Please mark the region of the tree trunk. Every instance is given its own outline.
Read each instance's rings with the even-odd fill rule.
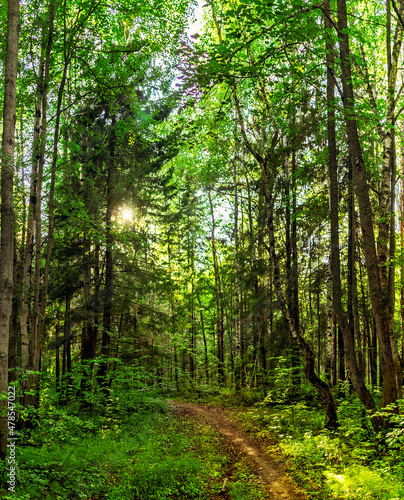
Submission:
[[[40,155],[40,137],[41,111],[43,104],[43,94],[44,90],[43,81],[44,61],[41,59],[39,63],[39,73],[35,106],[34,128],[33,141],[33,153],[28,211],[27,232],[23,264],[22,290],[21,331],[21,366],[23,371],[27,369],[29,364],[29,344],[28,323],[30,306],[29,303],[29,295],[31,268],[32,265],[35,224],[35,218],[37,199],[38,177],[40,177],[38,173],[38,167]]]
[[[19,338],[18,319],[19,315],[18,278],[17,245],[16,238],[14,235],[13,275],[12,308],[12,313],[10,322],[9,337],[9,352],[8,361],[9,383],[14,382],[18,380],[18,348]]]
[[[400,271],[400,309],[401,331],[401,356],[404,360],[404,290],[404,141],[401,148],[401,168],[400,191],[400,258],[401,262]],[[404,118],[402,118],[401,127],[401,133],[404,137]],[[403,77],[403,85],[404,83],[404,75]]]
[[[260,381],[261,385],[267,386],[268,367],[267,362],[268,336],[268,315],[267,311],[268,307],[268,291],[264,281],[266,272],[265,265],[265,250],[264,243],[265,225],[264,202],[262,192],[260,189],[258,200],[258,226],[257,230],[258,236],[257,254],[258,258],[257,270],[258,286],[257,296],[258,302],[258,308],[257,315],[259,327],[259,335],[260,355],[262,371],[262,376]],[[300,377],[300,370],[298,370],[299,374]]]
[[[109,394],[108,385],[106,379],[110,346],[110,338],[112,319],[113,274],[113,260],[112,247],[113,243],[112,226],[112,216],[114,196],[114,187],[115,149],[116,136],[115,132],[116,116],[112,115],[112,125],[113,132],[109,142],[109,154],[107,170],[107,184],[105,226],[105,282],[103,312],[103,323],[101,347],[101,354],[103,358],[101,362],[98,377],[98,381],[103,390],[105,396]]]
[[[327,300],[326,304],[327,316],[327,334],[325,366],[325,381],[327,385],[332,386],[332,367],[335,362],[334,339],[334,310],[332,304],[332,282],[331,261],[331,257],[328,264],[327,277]]]
[[[241,374],[242,368],[241,345],[241,333],[240,310],[240,275],[239,252],[239,235],[238,220],[239,216],[238,197],[237,174],[236,161],[233,164],[233,177],[234,199],[234,237],[235,253],[234,257],[235,267],[235,375],[234,373],[235,381],[235,388],[238,392],[241,388]]]
[[[55,328],[55,392],[58,393],[60,389],[60,325],[59,318],[58,316],[57,321]]]
[[[220,298],[220,290],[218,262],[216,246],[215,227],[215,223],[214,212],[211,194],[211,190],[208,188],[208,194],[211,212],[212,226],[212,253],[214,266],[215,282],[215,287],[214,287],[216,302],[216,320],[217,342],[218,373],[218,381],[220,386],[224,386],[224,335],[222,311],[222,306]]]
[[[205,328],[205,324],[204,319],[203,310],[199,294],[197,294],[200,316],[201,326],[203,338],[204,352],[204,364],[205,372],[206,384],[209,384],[209,374],[208,353],[207,342]]]
[[[315,355],[297,329],[293,316],[292,316],[285,300],[282,289],[279,266],[275,250],[275,232],[273,222],[273,205],[274,201],[271,193],[268,188],[270,183],[266,179],[266,195],[267,221],[269,237],[269,250],[273,273],[273,281],[276,295],[283,314],[288,324],[291,336],[299,347],[305,359],[304,373],[308,379],[317,390],[322,397],[326,411],[326,427],[335,429],[338,425],[338,422],[335,403],[332,395],[329,386],[320,379],[315,372]]]
[[[45,59],[41,55],[36,103],[33,144],[34,152],[31,178],[30,199],[27,229],[27,239],[24,257],[22,310],[21,322],[22,358],[22,369],[29,367],[34,372],[39,371],[41,336],[41,329],[43,322],[40,309],[41,305],[40,292],[41,278],[42,238],[42,206],[41,202],[42,196],[42,189],[43,171],[45,160],[45,154],[47,127],[47,101],[50,66],[50,59],[53,40],[53,31],[55,8],[54,1],[49,4],[48,22],[46,26],[47,30],[47,40],[42,49],[45,53]],[[34,373],[29,375],[24,385],[24,407],[35,406],[37,394],[26,394],[36,388],[38,375]],[[31,340],[28,342],[28,317],[29,311],[28,294],[30,273],[33,256],[34,256],[33,299],[33,305],[31,327]],[[30,354],[28,359],[28,343],[31,345]],[[33,245],[33,238],[35,234],[35,245]]]
[[[7,392],[8,384],[8,352],[10,319],[12,310],[14,239],[13,181],[15,140],[16,112],[16,95],[18,54],[20,23],[20,7],[19,0],[8,0],[5,74],[3,120],[1,180],[1,232],[0,255],[0,392]],[[0,459],[5,459],[7,454],[8,421],[7,414],[0,417]],[[0,403],[0,411],[4,411],[8,401],[3,399]]]
[[[327,39],[326,46],[328,57],[327,85],[328,115],[327,119],[330,187],[331,246],[331,265],[333,277],[333,302],[335,314],[342,334],[346,361],[349,373],[349,377],[354,389],[365,408],[373,413],[376,409],[374,401],[367,388],[364,380],[360,372],[355,353],[355,340],[342,307],[342,301],[339,242],[338,197],[337,153],[335,127],[334,94],[334,80],[331,72],[333,63],[333,46],[329,38]],[[344,14],[339,0],[338,7],[339,12],[338,21],[340,30],[343,31],[343,18]],[[384,424],[379,417],[373,417],[372,423],[376,431]],[[331,20],[326,15],[326,29],[331,30],[332,26]],[[325,8],[331,15],[329,0],[325,4]],[[342,44],[341,57],[346,53],[340,37],[340,44]],[[347,123],[352,129],[352,122],[349,116]],[[346,58],[341,66],[346,70]],[[344,83],[344,92],[347,86],[345,78]],[[348,135],[353,132],[350,128]],[[342,36],[346,36],[345,30]]]
[[[396,401],[398,395],[396,381],[396,377],[390,339],[390,323],[382,290],[380,279],[378,261],[376,252],[372,210],[366,176],[366,172],[363,159],[357,126],[354,104],[355,104],[352,80],[351,62],[349,48],[349,38],[347,22],[346,0],[338,0],[337,6],[338,10],[338,23],[341,71],[342,75],[343,101],[348,144],[353,170],[359,205],[364,250],[369,286],[370,295],[379,343],[381,358],[381,370],[383,375],[382,396],[382,407]],[[350,347],[345,345],[347,353]]]

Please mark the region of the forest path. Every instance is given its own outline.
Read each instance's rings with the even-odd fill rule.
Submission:
[[[265,492],[274,500],[304,500],[305,496],[297,490],[285,473],[280,464],[266,454],[261,444],[244,431],[240,429],[237,423],[229,416],[224,408],[214,407],[175,401],[171,401],[175,411],[180,415],[189,415],[195,418],[202,418],[210,424],[213,424],[216,428],[225,438],[229,445],[244,456],[249,463],[253,471],[259,478],[264,487]]]

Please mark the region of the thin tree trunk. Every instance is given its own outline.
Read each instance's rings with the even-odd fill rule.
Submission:
[[[42,233],[42,202],[42,189],[43,171],[45,160],[45,154],[47,127],[47,101],[50,66],[50,61],[53,39],[53,31],[55,8],[54,1],[49,4],[49,11],[47,27],[48,31],[45,58],[40,61],[39,78],[34,129],[34,154],[31,181],[31,191],[30,206],[33,214],[29,213],[27,231],[27,241],[25,252],[23,278],[23,298],[21,322],[22,354],[22,368],[27,368],[26,364],[28,349],[28,319],[29,305],[27,299],[29,284],[29,276],[33,255],[34,257],[33,297],[33,308],[32,312],[29,368],[34,372],[39,371],[41,340],[41,331],[43,320],[41,309],[40,289],[41,283]],[[36,390],[38,375],[34,373],[29,375],[24,385],[24,407],[35,405],[37,394],[30,392]],[[37,129],[39,120],[42,120],[39,135]],[[33,247],[33,231],[35,235],[35,244]]]
[[[260,191],[258,201],[258,226],[257,230],[258,236],[258,246],[257,250],[258,256],[258,264],[257,268],[258,282],[258,298],[259,304],[258,311],[260,356],[262,371],[262,376],[260,381],[261,385],[267,386],[268,365],[267,362],[268,336],[268,292],[264,281],[266,273],[265,264],[265,254],[264,239],[265,227],[264,202],[261,189]]]
[[[35,218],[37,199],[38,177],[38,167],[40,155],[40,135],[41,113],[43,102],[44,85],[43,84],[44,61],[41,57],[39,64],[39,72],[35,108],[33,143],[33,152],[28,213],[26,242],[24,254],[22,284],[22,294],[21,327],[21,366],[23,371],[27,370],[29,363],[29,345],[30,341],[28,331],[28,323],[30,306],[29,301],[30,278],[33,255],[33,246],[34,242],[33,238],[35,229]]]
[[[212,226],[212,253],[214,265],[215,283],[216,313],[217,346],[218,368],[218,381],[220,386],[224,385],[224,337],[223,326],[222,307],[220,297],[220,290],[218,262],[216,246],[215,227],[215,223],[214,212],[211,194],[211,190],[208,188],[208,194],[211,212]]]
[[[241,373],[242,369],[241,346],[241,333],[240,310],[240,275],[239,252],[239,233],[238,222],[239,214],[238,199],[237,174],[236,161],[233,164],[233,176],[234,198],[234,228],[235,254],[234,258],[235,266],[235,375],[235,388],[238,392],[241,388]]]
[[[72,383],[71,376],[71,372],[72,368],[71,363],[71,317],[70,310],[71,300],[70,296],[66,296],[65,305],[64,331],[63,354],[64,363],[63,378],[63,386],[66,399],[70,396],[71,384]]]
[[[395,216],[396,200],[396,158],[395,135],[393,130],[393,145],[392,164],[391,183],[390,187],[391,191],[390,223],[389,234],[390,232],[389,252],[389,267],[387,293],[388,293],[388,308],[390,315],[390,324],[391,326],[390,333],[392,352],[396,373],[396,379],[398,395],[398,399],[403,398],[403,386],[404,360],[400,355],[398,344],[398,336],[394,330],[395,295],[395,276],[396,266],[395,262],[396,244],[396,230],[395,226],[396,220]]]
[[[297,237],[297,216],[296,218],[297,204],[296,175],[297,164],[296,166],[296,153],[294,150],[292,154],[291,170],[292,176],[291,191],[292,189],[292,212],[291,235],[291,241],[290,243],[292,259],[292,263],[290,280],[291,290],[291,305],[297,329],[300,330],[299,285],[298,262]],[[294,392],[298,392],[301,384],[300,367],[300,352],[298,346],[294,345],[292,348],[292,384]]]
[[[59,319],[58,317],[57,322],[55,328],[55,383],[55,392],[58,393],[60,389],[60,344],[59,346],[60,338],[60,326]]]
[[[204,352],[204,365],[205,371],[206,383],[209,384],[209,373],[208,354],[207,341],[206,337],[205,326],[203,311],[203,310],[199,294],[197,294],[200,316],[201,325],[203,338]]]
[[[34,367],[38,366],[42,333],[47,304],[47,297],[49,277],[52,253],[53,243],[55,193],[56,171],[57,165],[61,112],[63,95],[67,77],[68,61],[65,62],[62,78],[59,88],[58,94],[53,145],[53,149],[51,169],[49,197],[48,206],[48,229],[46,253],[43,275],[42,287],[40,295],[40,309],[36,334],[36,351],[34,359]],[[45,145],[43,141],[41,156],[45,154]],[[43,120],[46,120],[46,114],[43,112]]]
[[[103,313],[103,325],[101,347],[101,354],[103,358],[101,362],[98,377],[98,382],[103,389],[106,396],[109,392],[106,379],[108,364],[108,360],[110,349],[110,337],[112,321],[112,307],[113,285],[113,260],[112,247],[113,243],[112,226],[112,215],[114,192],[114,177],[115,147],[116,137],[114,128],[116,123],[116,118],[113,114],[112,121],[113,132],[109,144],[109,151],[107,181],[106,208],[105,223],[105,281]]]
[[[13,273],[12,312],[10,323],[9,338],[9,352],[8,361],[9,383],[18,380],[18,343],[19,339],[18,322],[19,309],[18,290],[18,275],[17,268],[18,270],[17,253],[17,242],[15,236],[14,237]]]
[[[332,367],[335,359],[334,342],[334,310],[332,304],[332,282],[331,261],[331,257],[328,264],[327,277],[327,300],[326,304],[327,316],[327,334],[325,366],[325,382],[330,386],[332,386]]]
[[[400,273],[400,308],[401,330],[401,356],[404,360],[404,294],[404,142],[402,142],[401,153],[401,168],[400,191],[400,256],[401,260]],[[402,118],[401,127],[401,133],[404,137],[404,118]],[[404,75],[403,77],[403,85],[404,83]],[[403,55],[404,58],[404,52]]]
[[[320,295],[321,291],[320,282],[320,256],[318,252],[317,265],[317,301],[316,305],[317,313],[317,364],[318,362],[317,370],[319,374],[321,371],[321,326]],[[314,343],[313,348],[314,350]]]

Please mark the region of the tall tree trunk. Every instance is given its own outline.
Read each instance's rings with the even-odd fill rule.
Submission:
[[[33,371],[38,371],[39,363],[39,349],[38,326],[40,315],[40,285],[42,238],[41,224],[42,208],[41,204],[43,171],[44,166],[47,128],[47,102],[50,67],[50,60],[53,41],[53,31],[55,11],[55,2],[51,1],[49,5],[48,19],[43,29],[42,37],[43,39],[39,64],[37,91],[36,96],[33,141],[33,153],[27,227],[27,236],[24,254],[22,285],[21,338],[21,346],[22,370],[29,368]],[[34,298],[31,328],[31,342],[28,334],[30,277],[33,255],[35,264],[33,283],[33,292]],[[34,386],[37,375],[30,375],[23,386],[26,393]],[[35,396],[24,395],[24,406],[34,405]],[[31,347],[29,356],[29,344]],[[34,234],[35,236],[35,248],[34,245]]]
[[[320,275],[320,253],[318,248],[317,263],[317,300],[316,304],[317,314],[317,364],[318,362],[317,370],[319,374],[321,371],[321,331],[322,333],[321,324],[321,318],[320,301],[321,285],[320,287],[321,282]],[[314,350],[314,343],[313,348]]]
[[[27,369],[29,364],[29,344],[28,323],[30,306],[29,301],[30,278],[33,255],[33,249],[35,225],[35,218],[37,199],[38,171],[38,167],[40,155],[40,135],[41,113],[43,102],[43,96],[44,88],[43,83],[44,61],[41,57],[39,64],[39,72],[35,108],[33,143],[33,153],[28,211],[27,232],[23,264],[22,289],[21,331],[21,366],[23,371]]]
[[[60,325],[59,318],[58,316],[55,328],[55,392],[58,393],[60,389]]]
[[[400,309],[401,331],[401,356],[404,360],[404,290],[404,142],[402,142],[401,151],[401,168],[400,191],[400,258],[401,262],[400,271]],[[401,133],[404,137],[404,118],[402,118],[401,127]],[[404,74],[403,76],[403,85],[404,83]],[[404,58],[404,52],[403,55]]]
[[[212,253],[214,266],[215,284],[214,288],[216,301],[216,320],[217,342],[218,373],[218,381],[220,386],[224,386],[224,333],[223,322],[222,307],[220,295],[220,283],[217,252],[216,246],[215,223],[214,211],[210,189],[208,189],[208,194],[210,206],[212,223],[212,231],[211,235],[212,241]]]
[[[291,305],[297,328],[300,330],[299,285],[298,262],[297,235],[297,219],[296,215],[297,207],[296,171],[297,170],[296,159],[296,153],[293,149],[291,166],[292,180],[291,178],[292,202],[291,242],[290,243],[292,259],[292,263],[290,280],[291,290]],[[301,384],[300,367],[300,360],[301,358],[298,346],[294,345],[292,348],[292,384],[294,392],[298,392]]]
[[[334,47],[329,37],[326,42],[327,58],[327,91],[328,109],[327,124],[329,173],[330,179],[330,207],[331,229],[331,265],[333,277],[333,302],[335,314],[343,337],[345,356],[348,367],[349,377],[354,389],[365,408],[371,412],[375,412],[375,404],[362,376],[355,355],[355,343],[353,333],[349,326],[348,322],[342,307],[342,301],[339,242],[338,199],[337,153],[335,127],[334,94],[334,79],[332,74],[334,61],[333,56]],[[333,27],[330,18],[331,13],[329,0],[326,0],[325,5],[326,14],[325,19],[326,29],[330,31]],[[379,417],[373,417],[371,422],[377,431],[383,423]],[[340,12],[338,17],[339,27],[342,32],[341,18],[345,15],[341,11],[342,7],[339,0],[338,8]],[[352,127],[351,120],[347,118],[347,127]],[[345,52],[341,48],[341,58]],[[346,81],[344,81],[344,92],[346,85]],[[346,36],[345,30],[342,36]]]
[[[18,380],[18,344],[19,338],[18,319],[19,311],[18,288],[18,273],[17,250],[17,242],[15,236],[14,237],[13,273],[12,312],[10,321],[9,338],[9,352],[8,361],[9,383]]]
[[[400,356],[398,341],[398,336],[395,331],[394,326],[395,300],[395,286],[396,260],[395,256],[396,252],[396,219],[395,215],[396,203],[396,158],[395,135],[393,130],[393,143],[392,166],[390,192],[391,190],[390,224],[389,231],[390,236],[389,247],[389,266],[387,292],[388,308],[390,316],[390,333],[392,352],[396,373],[397,393],[398,399],[402,399],[403,395],[404,358]]]
[[[13,182],[15,139],[17,70],[20,23],[20,5],[19,0],[8,0],[5,75],[4,93],[1,176],[1,231],[0,254],[0,393],[7,392],[8,384],[8,352],[10,319],[12,310],[14,239]],[[7,454],[8,421],[7,414],[0,417],[0,459],[5,459]],[[8,401],[3,399],[0,403],[0,411],[4,412]]]
[[[260,381],[261,385],[266,386],[268,382],[267,379],[268,371],[267,360],[268,338],[268,291],[264,281],[266,273],[264,236],[265,234],[265,225],[264,202],[262,192],[260,189],[258,200],[258,227],[257,231],[258,235],[258,241],[257,250],[258,262],[257,266],[258,288],[257,293],[258,297],[258,309],[257,313],[259,328],[259,335],[260,353],[262,372],[262,377]]]
[[[252,318],[253,340],[253,363],[254,369],[253,374],[255,377],[256,371],[258,350],[265,340],[264,334],[262,330],[262,322],[265,315],[262,290],[260,286],[259,265],[257,261],[256,241],[255,240],[251,190],[250,182],[243,155],[241,163],[243,173],[247,189],[247,202],[248,230],[249,239],[248,240],[248,251],[250,258],[249,262],[250,266],[251,280],[253,287],[253,294],[254,308]],[[241,385],[245,386],[246,365],[247,339],[247,321],[248,319],[247,310],[248,290],[244,290],[244,307],[246,311],[244,317],[241,330],[242,362],[242,378]],[[262,225],[258,230],[258,239],[260,242],[260,230],[262,232]],[[244,219],[242,210],[241,217],[242,223]]]
[[[331,261],[331,257],[328,264],[327,277],[327,299],[326,303],[327,317],[327,327],[326,346],[325,369],[325,381],[327,385],[332,386],[332,367],[335,362],[334,339],[334,311],[332,303],[332,280]]]
[[[106,397],[109,393],[108,386],[106,379],[108,364],[108,360],[110,349],[110,337],[112,321],[112,307],[113,285],[113,260],[112,247],[113,243],[112,226],[112,217],[114,197],[114,188],[115,150],[116,136],[115,132],[116,116],[113,115],[111,124],[113,131],[109,143],[109,154],[107,172],[105,230],[105,282],[103,312],[103,325],[101,347],[101,354],[103,358],[100,364],[98,379]]]
[[[387,300],[388,292],[388,267],[394,263],[389,261],[389,239],[391,220],[392,215],[391,210],[391,189],[392,173],[394,162],[394,132],[395,90],[398,72],[398,64],[401,48],[403,33],[403,28],[399,19],[397,23],[394,37],[393,52],[391,49],[391,42],[390,38],[391,28],[391,23],[390,0],[387,0],[387,18],[386,43],[388,74],[387,73],[388,81],[386,111],[386,124],[387,126],[383,142],[383,155],[379,191],[379,203],[380,217],[378,227],[379,231],[377,245],[377,250],[380,273],[380,280],[382,288]]]
[[[296,217],[293,217],[296,209],[296,187],[294,174],[296,167],[295,157],[293,153],[292,166],[293,171],[291,176],[290,162],[287,137],[285,135],[283,139],[284,156],[285,178],[285,195],[286,199],[285,216],[286,221],[285,228],[286,265],[287,283],[287,299],[288,306],[296,324],[296,328],[299,329],[299,316],[297,262],[297,244],[296,240],[297,234],[297,228]],[[299,360],[298,347],[293,343],[291,350],[292,382],[292,392],[296,393],[300,383],[299,368],[298,369]]]
[[[83,324],[81,344],[81,361],[90,360],[94,358],[95,354],[95,345],[96,343],[94,337],[96,334],[96,330],[94,327],[94,323],[93,312],[94,306],[90,306],[91,290],[91,246],[88,237],[84,237],[83,246],[83,298],[85,313],[84,324]]]
[[[241,374],[242,368],[241,345],[241,332],[240,309],[240,274],[239,251],[239,197],[238,199],[237,172],[236,163],[234,160],[233,167],[233,178],[234,200],[234,237],[235,253],[234,258],[235,266],[235,375],[234,373],[235,381],[235,388],[237,392],[241,389]]]
[[[46,312],[47,302],[48,287],[54,236],[54,219],[55,189],[57,162],[62,102],[65,86],[67,79],[67,72],[70,60],[65,61],[61,82],[59,86],[58,93],[53,144],[53,148],[51,168],[50,185],[48,207],[48,229],[45,262],[43,273],[42,287],[40,293],[40,307],[39,316],[37,320],[36,333],[36,352],[34,358],[34,367],[38,366],[39,361],[40,349],[43,328],[43,324]],[[43,161],[43,156],[45,153],[45,144],[43,139],[41,154],[41,161]],[[43,112],[43,120],[46,120],[46,113]]]
[[[403,27],[400,20],[397,20],[392,51],[391,46],[390,35],[391,13],[390,0],[387,0],[387,16],[386,43],[388,67],[388,80],[386,114],[387,128],[383,143],[383,154],[381,178],[379,190],[379,231],[377,245],[378,258],[381,284],[389,320],[389,330],[393,360],[396,373],[397,396],[401,398],[402,392],[403,364],[399,354],[394,328],[395,274],[395,184],[396,172],[395,149],[395,133],[394,129],[395,121],[394,113],[396,104],[395,93],[403,34]],[[404,11],[401,3],[400,10]]]
[[[72,385],[71,372],[72,368],[71,363],[71,312],[70,314],[71,297],[66,295],[65,304],[64,333],[63,352],[64,365],[63,382],[63,387],[65,395],[66,400],[70,397],[71,393],[71,383]]]
[[[357,360],[359,368],[363,378],[365,378],[365,374],[363,353],[361,341],[361,336],[359,320],[358,307],[357,279],[356,272],[356,228],[355,205],[355,195],[353,183],[353,178],[352,163],[349,161],[348,173],[349,181],[348,194],[348,254],[348,286],[347,301],[348,323],[353,337],[356,343]]]
[[[204,352],[204,364],[205,372],[206,384],[209,384],[209,373],[208,354],[207,341],[206,337],[205,324],[203,310],[199,294],[197,294],[200,316],[201,326],[203,338]]]
[[[190,230],[187,233],[187,271],[190,277],[190,281],[188,283],[188,315],[189,321],[188,342],[189,364],[189,368],[191,380],[193,381],[195,376],[195,350],[196,346],[194,312],[194,285],[193,281],[194,267],[194,259],[193,242],[190,241]],[[190,227],[189,214],[188,216],[188,227]]]
[[[194,287],[192,282],[191,287],[191,291],[189,299],[189,303],[190,315],[189,317],[191,326],[190,326],[189,349],[189,356],[190,374],[192,381],[195,377],[195,373],[196,365],[195,361],[196,349],[196,334],[195,330],[194,309]]]
[[[398,395],[395,371],[390,339],[390,324],[389,317],[381,286],[373,225],[373,217],[366,175],[357,126],[355,111],[355,101],[353,89],[347,19],[346,0],[338,0],[337,6],[338,10],[338,30],[340,53],[340,61],[343,89],[343,102],[349,151],[352,164],[359,205],[361,225],[365,258],[369,284],[370,295],[379,343],[381,358],[381,369],[383,374],[382,397],[382,405],[385,406],[396,401]],[[345,345],[347,353],[350,348]]]

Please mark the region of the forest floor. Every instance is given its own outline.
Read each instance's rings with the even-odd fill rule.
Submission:
[[[242,456],[246,459],[251,469],[263,486],[268,499],[291,500],[303,500],[307,497],[298,491],[286,474],[285,467],[277,459],[268,455],[269,443],[265,444],[248,435],[229,414],[227,409],[176,401],[172,401],[173,411],[178,419],[191,417],[197,420],[201,419],[214,427],[224,437],[227,448],[227,455],[231,457]],[[225,477],[220,498],[228,498],[225,485],[227,480],[231,481],[231,477]],[[231,467],[227,475],[231,476]]]

